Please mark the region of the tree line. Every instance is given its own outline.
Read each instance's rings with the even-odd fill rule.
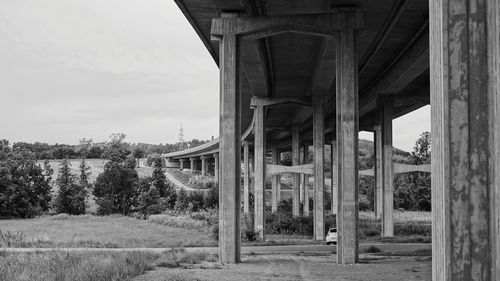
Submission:
[[[13,151],[18,152],[29,152],[35,160],[49,160],[56,159],[61,160],[66,158],[71,159],[89,158],[90,159],[107,158],[107,153],[109,153],[109,149],[106,142],[98,143],[94,143],[92,139],[83,138],[78,145],[58,144],[51,144],[39,142],[30,143],[26,142],[15,142],[10,146]],[[207,140],[192,139],[181,146],[179,143],[171,144],[166,143],[162,144],[134,143],[124,143],[124,149],[132,156],[136,158],[142,158],[151,155],[158,155],[177,151],[183,147],[196,147],[209,141]],[[112,137],[118,137],[122,134],[113,134]],[[2,140],[4,143],[5,141],[9,147],[9,142],[6,140]]]
[[[167,182],[162,166],[161,158],[154,158],[152,177],[139,177],[136,168],[137,162],[130,150],[124,134],[113,134],[103,148],[103,157],[107,159],[103,172],[97,176],[95,183],[90,183],[90,169],[86,161],[92,147],[90,141],[82,141],[81,158],[77,175],[71,172],[71,163],[66,156],[61,162],[57,178],[53,179],[54,172],[47,159],[41,164],[32,151],[21,149],[15,149],[5,140],[0,140],[0,218],[28,218],[37,216],[47,212],[77,215],[86,213],[86,200],[92,193],[98,207],[97,214],[104,215],[116,213],[125,215],[136,212],[144,216],[161,213],[167,210],[197,210],[203,208],[215,208],[218,204],[218,190],[215,186],[206,197],[199,193],[188,193],[183,190],[176,192],[174,186]],[[52,182],[56,188],[56,193],[52,189]]]

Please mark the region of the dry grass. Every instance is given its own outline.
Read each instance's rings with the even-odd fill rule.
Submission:
[[[27,280],[34,281],[101,281],[127,280],[134,276],[140,275],[150,268],[153,262],[158,259],[158,255],[143,252],[103,253],[78,253],[60,252],[26,253],[12,253],[2,252],[0,255],[0,281],[23,281]]]
[[[182,249],[169,251],[159,254],[144,251],[130,252],[52,252],[20,253],[0,252],[0,281],[82,281],[106,281],[129,280],[133,277],[142,274],[155,266],[172,268],[181,267],[187,264],[198,264],[206,262],[213,262],[217,261],[217,256],[201,252],[189,253]],[[186,280],[174,274],[170,274],[162,280]]]
[[[0,230],[4,233],[23,233],[25,239],[13,246],[20,247],[122,247],[128,248],[143,247],[169,247],[192,246],[211,246],[216,244],[206,232],[200,229],[189,229],[151,223],[147,221],[118,215],[106,216],[97,216],[87,215],[77,216],[59,215],[50,217],[44,217],[32,219],[0,220]]]

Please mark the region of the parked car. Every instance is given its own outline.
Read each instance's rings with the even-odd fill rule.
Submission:
[[[326,236],[326,244],[328,245],[332,244],[336,245],[337,243],[337,229],[335,228],[330,228]]]

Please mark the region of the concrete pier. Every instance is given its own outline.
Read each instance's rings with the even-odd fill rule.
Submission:
[[[323,107],[324,101],[324,96],[313,96],[313,131],[314,161],[314,192],[313,211],[314,239],[318,241],[322,241],[325,239],[324,220],[324,144],[325,146],[324,137],[324,111]]]
[[[273,175],[272,177],[271,208],[273,213],[277,211],[278,209],[279,200],[280,186],[281,176],[279,175]],[[277,165],[281,164],[280,163],[280,154],[278,148],[276,144],[275,144],[271,146],[272,164]]]
[[[293,216],[300,216],[300,210],[300,174],[293,174],[292,197],[292,212]],[[300,144],[299,140],[300,136],[300,128],[296,127],[292,127],[292,165],[297,166],[295,165],[300,165]]]
[[[392,127],[393,113],[392,102],[388,100],[384,102],[382,109],[382,114],[381,118],[382,122],[382,145],[381,156],[382,160],[381,164],[382,170],[382,195],[383,197],[381,201],[382,203],[381,224],[382,228],[381,235],[383,237],[394,237],[393,218],[393,163],[392,159],[393,153],[393,146]]]
[[[243,156],[244,160],[243,169],[244,182],[243,197],[244,213],[247,214],[250,212],[249,209],[249,176],[250,172],[249,161],[249,146],[248,142],[244,141],[243,144]]]
[[[433,280],[451,280],[455,281],[470,280],[478,280],[487,281],[500,280],[500,86],[500,0],[460,1],[443,0],[430,2],[430,62],[432,133],[432,192],[433,230],[432,245]]]
[[[310,202],[309,182],[309,175],[303,174],[304,182],[304,195],[303,212],[303,216],[309,216],[310,214],[310,207],[309,200]],[[307,164],[308,162],[309,146],[304,144],[303,149],[304,152],[303,157],[303,164]]]
[[[201,156],[201,161],[202,167],[201,174],[202,176],[206,176],[207,174],[207,161],[208,157],[206,156]]]
[[[265,108],[262,106],[258,106],[254,108],[255,123],[254,128],[255,132],[254,139],[254,157],[255,161],[254,182],[254,217],[254,230],[258,235],[259,239],[264,240],[264,226],[265,220],[264,216],[265,202],[265,169],[266,159],[265,154],[266,150],[265,143]]]
[[[338,237],[337,250],[337,262],[340,264],[355,264],[358,260],[358,148],[358,127],[359,125],[357,71],[355,37],[355,29],[349,24],[349,20],[345,18],[345,27],[341,30],[339,40],[337,41],[336,64],[336,78],[337,84],[336,101],[337,105],[336,112],[337,116],[336,123],[337,128],[336,133],[338,144],[337,154],[338,164],[338,201],[337,224]]]

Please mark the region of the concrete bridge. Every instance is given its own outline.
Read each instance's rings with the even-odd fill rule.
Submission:
[[[430,103],[432,108],[432,136],[433,280],[500,280],[500,274],[500,39],[500,0],[344,0],[327,0],[307,1],[297,0],[247,0],[237,1],[215,0],[175,0],[220,68],[220,138],[204,146],[165,156],[174,162],[189,158],[193,167],[198,157],[207,156],[213,157],[220,185],[220,260],[226,263],[239,263],[241,252],[240,227],[240,172],[242,153],[246,175],[252,147],[255,196],[255,229],[264,239],[264,192],[266,173],[273,176],[273,191],[277,186],[277,177],[284,172],[294,172],[293,197],[294,215],[298,214],[301,178],[314,175],[313,194],[314,239],[324,240],[324,146],[329,143],[336,158],[333,198],[337,207],[338,245],[337,254],[340,265],[358,262],[358,131],[363,130],[374,131],[377,155],[377,208],[382,218],[382,232],[384,236],[392,236],[392,178],[398,168],[392,162],[392,119]],[[292,150],[293,167],[278,166],[278,152]],[[313,157],[311,164],[304,156],[311,146]],[[273,164],[266,165],[266,153],[272,154]],[[243,190],[245,195],[248,184],[245,179]],[[205,170],[209,159],[204,158]]]

